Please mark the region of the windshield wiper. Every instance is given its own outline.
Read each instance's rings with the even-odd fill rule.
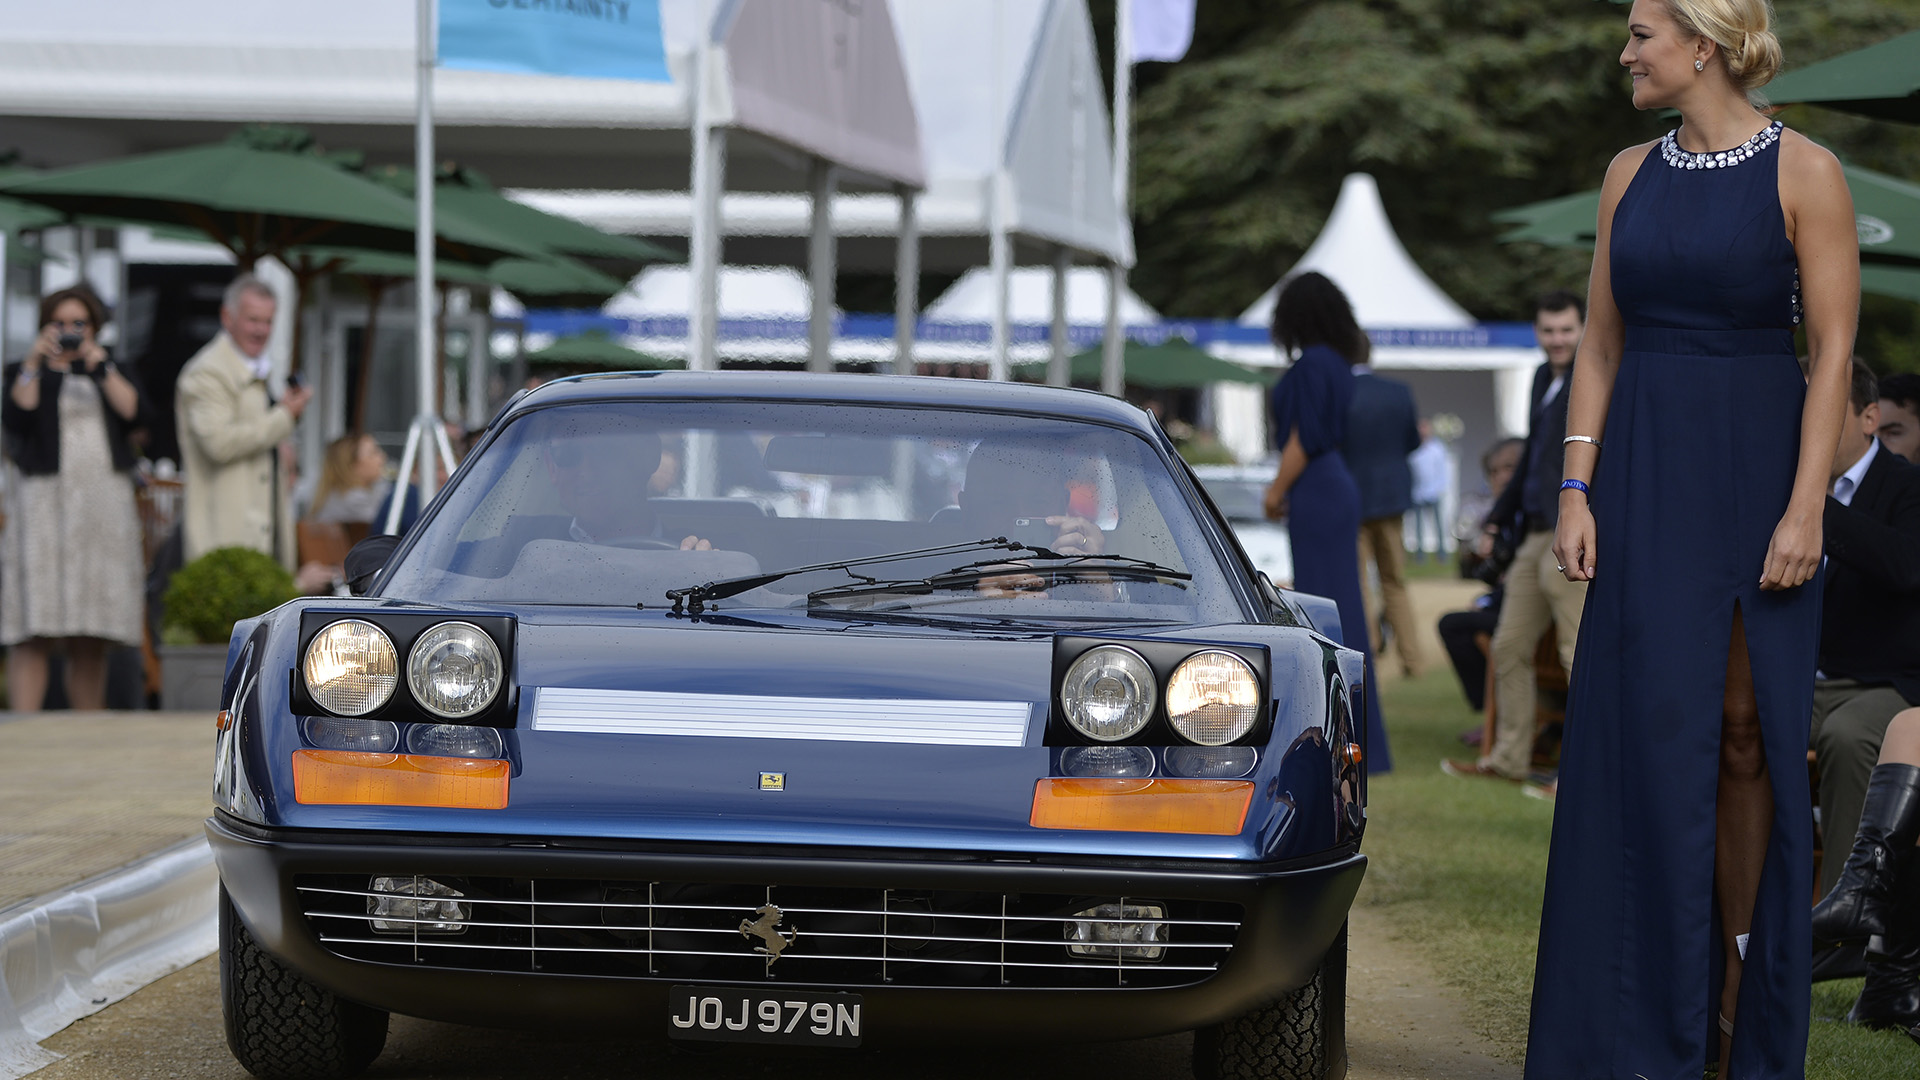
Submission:
[[[1139,580],[1165,580],[1179,584],[1191,580],[1194,575],[1143,559],[1113,554],[1065,554],[1048,550],[1028,548],[1038,554],[1038,559],[988,560],[964,565],[926,578],[889,581],[866,579],[849,584],[819,589],[807,594],[809,605],[837,599],[890,592],[922,595],[940,591],[970,588],[992,578],[1025,575],[1044,577],[1054,581],[1101,581],[1118,577]]]
[[[957,554],[973,551],[998,550],[1031,552],[1043,558],[1067,558],[1049,550],[1017,542],[1003,536],[790,568],[774,572],[723,579],[685,588],[668,590],[665,595],[672,603],[672,612],[679,615],[686,607],[696,614],[703,612],[708,604],[790,577],[816,571],[844,570],[864,583],[873,583],[875,579],[850,573],[852,567],[913,558]]]

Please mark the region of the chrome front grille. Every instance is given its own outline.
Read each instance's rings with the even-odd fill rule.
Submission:
[[[1178,986],[1202,981],[1223,962],[1239,929],[1240,909],[1234,904],[1110,896],[777,885],[437,877],[462,895],[464,930],[456,934],[433,933],[431,926],[447,917],[397,918],[384,906],[378,920],[394,933],[374,930],[374,905],[414,897],[371,889],[372,875],[310,875],[295,881],[304,914],[323,945],[340,956],[371,962],[471,970],[721,982],[777,981],[806,985],[1065,988]],[[1097,921],[1151,925],[1164,948],[1155,962],[1119,948],[1107,956],[1070,956],[1065,933],[1075,914],[1108,903],[1156,904],[1165,910],[1164,918]]]

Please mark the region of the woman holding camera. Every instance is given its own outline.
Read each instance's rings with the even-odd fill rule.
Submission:
[[[41,709],[48,681],[48,655],[57,647],[67,655],[67,694],[74,709],[105,708],[108,644],[138,645],[142,638],[142,547],[131,476],[136,457],[128,436],[141,417],[144,400],[135,383],[96,340],[108,314],[95,294],[83,285],[52,293],[40,302],[41,331],[24,361],[8,365],[0,375],[6,394],[0,409],[9,461],[4,559],[0,564],[0,642],[9,646],[7,674],[11,708],[21,712]]]

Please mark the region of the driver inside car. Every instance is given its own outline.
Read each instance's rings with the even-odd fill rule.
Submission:
[[[1000,535],[1063,555],[1098,555],[1105,550],[1105,533],[1084,514],[1075,512],[1077,502],[1093,502],[1094,486],[1081,480],[1089,461],[1069,449],[981,442],[968,460],[963,488],[958,498],[962,519],[980,536]],[[980,593],[997,598],[1047,598],[1049,581],[1040,575],[1015,572],[983,579],[976,588]],[[1113,593],[1111,582],[1094,582],[1103,594]],[[1008,561],[1010,571],[1024,565],[1017,560]]]
[[[542,449],[547,474],[562,505],[574,515],[567,532],[574,541],[611,546],[676,548],[683,550],[712,550],[711,541],[690,534],[676,541],[662,536],[648,496],[648,481],[660,467],[662,451],[659,435],[623,425],[616,416],[567,416],[557,421]]]

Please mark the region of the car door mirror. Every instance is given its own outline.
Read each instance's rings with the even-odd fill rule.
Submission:
[[[1255,571],[1260,592],[1268,610],[1268,617],[1270,622],[1281,625],[1299,625],[1300,621],[1293,607],[1288,604],[1268,575],[1263,571]]]
[[[384,534],[369,536],[353,546],[343,560],[343,573],[350,592],[355,596],[364,595],[371,586],[375,578],[388,562],[400,543],[401,536]]]

